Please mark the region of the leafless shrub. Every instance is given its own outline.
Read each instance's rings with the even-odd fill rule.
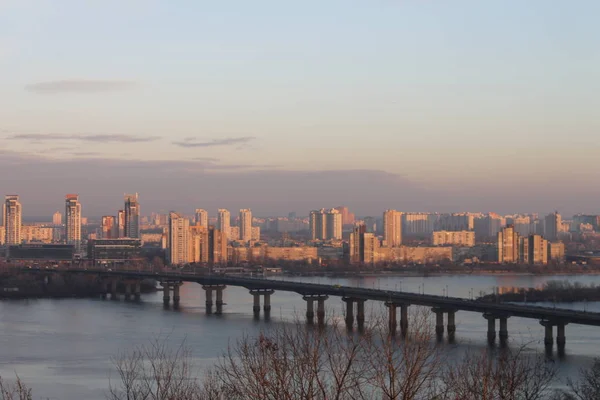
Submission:
[[[600,399],[600,358],[596,358],[594,364],[589,368],[580,370],[580,375],[577,381],[570,379],[567,380],[568,392],[562,392],[558,398],[565,400],[595,400]]]
[[[553,391],[549,388],[556,378],[556,367],[540,354],[529,354],[525,345],[513,350],[505,349],[496,355],[489,351],[478,354],[468,353],[460,364],[453,366],[449,366],[443,375],[442,380],[446,389],[446,398],[456,400],[469,400],[473,399],[488,400],[533,400],[546,399]]]
[[[191,350],[186,347],[184,341],[176,350],[170,350],[165,339],[156,338],[147,344],[135,348],[132,352],[120,354],[113,358],[113,363],[117,371],[119,378],[115,386],[111,379],[108,396],[109,400],[198,400],[201,392],[197,379],[193,375],[190,360]]]
[[[434,344],[433,336],[434,328],[429,310],[421,308],[411,313],[410,320],[410,325],[407,336],[401,339],[387,335],[387,322],[384,318],[380,318],[374,329],[370,331],[371,338],[366,341],[369,356],[367,360],[370,381],[375,390],[383,399],[390,400],[400,399],[405,400],[430,399],[435,398],[439,390],[437,382],[444,364],[444,359],[440,348]]]
[[[14,385],[9,383],[0,378],[0,400],[32,400],[32,393],[31,389],[26,386],[17,375]]]

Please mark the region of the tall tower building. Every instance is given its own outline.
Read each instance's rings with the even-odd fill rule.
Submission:
[[[62,214],[58,211],[53,214],[52,221],[53,225],[57,225],[57,226],[62,224]]]
[[[520,240],[520,262],[527,264],[548,264],[548,241],[540,235],[531,235],[528,237],[522,237]]]
[[[21,243],[22,233],[22,207],[18,195],[7,195],[5,198],[5,202],[3,208],[3,221],[5,229],[5,245],[17,245]]]
[[[140,238],[140,228],[139,224],[140,220],[140,210],[138,194],[125,194],[124,219],[125,219],[124,224],[124,236],[128,238]]]
[[[310,227],[312,240],[325,240],[327,235],[326,232],[326,226],[325,209],[319,210],[314,210],[310,212]]]
[[[81,242],[81,205],[77,194],[67,194],[65,198],[65,239],[67,244],[70,244],[75,246],[76,251],[80,250]]]
[[[516,233],[513,226],[508,226],[499,231],[497,236],[498,263],[516,263],[520,260],[519,253],[519,248],[520,242],[518,233]]]
[[[553,212],[555,213],[550,214],[545,217],[545,235],[547,240],[551,241],[555,241],[558,239],[558,235],[561,230],[562,226],[562,216],[557,212]]]
[[[125,232],[125,211],[123,210],[119,210],[117,214],[117,222],[116,220],[117,226],[117,232],[118,238],[124,238],[126,237]]]
[[[354,213],[350,212],[348,208],[344,206],[340,206],[335,208],[337,210],[341,213],[342,217],[342,224],[345,225],[350,225],[354,224],[355,220],[355,216]]]
[[[168,258],[169,264],[176,265],[188,263],[190,259],[189,255],[190,245],[190,232],[189,219],[175,212],[171,212],[169,215],[169,235]]]
[[[189,262],[200,263],[208,263],[209,261],[208,255],[209,251],[208,234],[208,228],[197,224],[190,227],[190,241]]]
[[[343,222],[342,213],[335,209],[330,209],[325,214],[325,236],[326,240],[342,240]]]
[[[224,234],[227,238],[228,240],[230,231],[231,225],[231,216],[230,212],[226,209],[219,209],[218,212],[217,225],[217,229]]]
[[[241,209],[239,213],[240,240],[244,242],[248,242],[252,240],[252,213],[250,209]]]
[[[115,216],[103,216],[101,222],[102,239],[113,239],[118,238],[118,225]]]
[[[227,243],[227,235],[223,232],[217,229],[216,230],[214,226],[210,226],[208,230],[208,238],[209,248],[208,250],[209,264],[213,265],[216,264],[222,264],[228,262]]]
[[[385,247],[399,247],[402,243],[402,213],[398,211],[394,210],[386,210],[383,214],[384,241]]]
[[[195,225],[204,227],[208,228],[208,213],[206,210],[202,209],[196,209],[195,212]]]

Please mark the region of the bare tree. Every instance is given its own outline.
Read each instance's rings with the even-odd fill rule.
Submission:
[[[462,362],[455,366],[449,366],[442,378],[445,388],[446,398],[456,400],[468,400],[472,399],[487,400],[534,400],[545,399],[552,394],[551,385],[556,377],[556,368],[540,354],[529,354],[526,350],[526,346],[522,346],[514,350],[504,349],[497,356],[490,351],[485,351],[479,354],[467,353]]]
[[[120,354],[113,359],[119,378],[116,385],[110,382],[108,400],[199,400],[201,391],[197,379],[193,375],[190,360],[191,350],[186,347],[184,342],[177,348],[173,350],[169,349],[166,339],[156,338],[149,343],[135,348],[132,352]]]
[[[594,359],[594,364],[588,369],[584,369],[580,370],[580,375],[577,381],[570,379],[567,380],[567,385],[569,388],[569,392],[563,392],[558,398],[566,400],[595,400],[600,399],[600,358]]]

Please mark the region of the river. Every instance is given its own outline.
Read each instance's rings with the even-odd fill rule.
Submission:
[[[34,389],[34,399],[87,400],[103,399],[111,376],[116,378],[110,359],[119,352],[131,350],[136,344],[143,344],[160,335],[174,345],[178,345],[184,340],[193,352],[193,360],[198,369],[212,365],[229,345],[245,334],[255,334],[270,325],[292,320],[297,316],[304,319],[305,303],[299,294],[276,291],[271,300],[272,308],[270,321],[254,320],[252,312],[252,296],[243,288],[227,287],[224,296],[224,315],[205,315],[204,292],[197,283],[185,283],[181,289],[181,306],[179,310],[163,309],[161,292],[143,295],[140,302],[113,301],[100,299],[26,300],[0,301],[0,376],[9,380],[17,374]],[[391,276],[368,276],[356,278],[293,278],[304,281],[396,290],[442,295],[469,298],[471,294],[490,293],[497,287],[538,287],[548,280],[564,280],[589,284],[600,284],[600,275],[561,276],[499,275],[456,275],[421,277]],[[556,360],[562,381],[568,376],[574,376],[579,368],[589,365],[600,352],[600,328],[574,325],[568,325],[566,329],[566,357]],[[456,345],[446,345],[449,351],[463,350],[469,348],[485,348],[487,324],[480,314],[459,311],[456,315]],[[543,327],[536,320],[510,318],[508,323],[509,335],[514,344],[524,343],[543,350]],[[600,312],[600,302],[540,305]],[[330,298],[326,303],[327,312],[341,315],[343,303],[340,298]],[[377,312],[382,305],[375,302],[367,302],[367,317],[371,310]]]

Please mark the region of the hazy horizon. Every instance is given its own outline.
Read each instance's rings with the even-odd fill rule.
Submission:
[[[599,1],[583,0],[576,3],[553,0],[428,1],[326,2],[232,2],[88,1],[0,0],[0,171],[0,194],[20,194],[24,216],[48,215],[63,208],[65,193],[80,193],[84,216],[113,215],[122,205],[122,193],[139,192],[142,211],[207,209],[213,217],[218,208],[251,208],[255,215],[306,215],[310,209],[345,205],[358,215],[378,215],[389,207],[403,211],[545,213],[557,210],[567,217],[578,212],[600,214],[597,157],[600,141],[597,94],[600,88]]]

